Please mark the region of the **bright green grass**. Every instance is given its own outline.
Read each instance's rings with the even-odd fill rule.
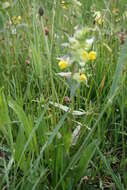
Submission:
[[[81,0],[82,5],[81,10],[82,17],[72,16],[72,11],[68,6],[68,10],[63,10],[59,0],[48,0],[42,1],[28,0],[14,0],[12,6],[6,9],[0,9],[0,189],[17,190],[79,190],[112,189],[127,190],[127,144],[126,146],[127,127],[127,86],[126,67],[127,41],[122,46],[117,36],[118,32],[127,30],[126,24],[127,19],[116,22],[116,18],[111,11],[115,7],[119,8],[118,19],[127,8],[126,0],[118,1],[91,0]],[[73,116],[68,112],[64,112],[49,102],[64,104],[64,96],[69,96],[70,92],[66,81],[55,74],[60,72],[57,58],[65,54],[66,50],[61,47],[62,43],[67,42],[67,36],[72,36],[76,25],[83,26],[94,27],[94,20],[90,11],[92,5],[96,6],[96,10],[102,11],[104,8],[106,12],[106,25],[99,27],[100,35],[96,36],[95,46],[97,50],[97,57],[92,75],[88,82],[89,88],[82,84],[75,94],[72,107],[76,110],[82,109],[87,113],[82,116]],[[12,35],[11,29],[8,26],[8,21],[14,16],[22,16],[22,25],[17,27],[16,35]],[[75,146],[71,146],[72,135],[75,128],[80,124],[81,124],[81,131]],[[44,12],[42,19],[37,19],[38,8],[43,1]],[[49,35],[45,37],[44,32],[45,27],[49,27]]]

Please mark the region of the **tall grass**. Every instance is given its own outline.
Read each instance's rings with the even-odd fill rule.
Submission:
[[[126,64],[127,40],[124,39],[124,43],[120,44],[120,37],[121,31],[126,30],[125,25],[127,18],[123,19],[123,14],[126,10],[126,1],[118,1],[106,3],[106,1],[85,1],[81,0],[82,6],[80,12],[81,16],[75,15],[74,9],[70,1],[65,4],[66,8],[63,8],[62,1],[50,0],[43,1],[44,15],[41,17],[38,16],[38,10],[42,2],[19,0],[16,1],[0,2],[0,70],[1,74],[0,81],[0,164],[0,189],[18,190],[53,189],[70,190],[79,189],[117,189],[122,190],[127,188],[126,155],[126,111],[127,105],[126,96],[127,92],[126,85]],[[68,37],[73,35],[77,25],[81,27],[87,26],[91,28],[97,28],[94,32],[95,36],[95,47],[97,51],[97,58],[91,67],[90,76],[88,80],[88,87],[84,84],[78,85],[78,89],[71,89],[74,93],[71,103],[70,88],[65,78],[61,78],[57,74],[59,70],[57,58],[64,56],[67,52],[66,48],[63,48],[62,44],[68,41]],[[104,12],[106,25],[99,26],[95,26],[91,8]],[[15,16],[21,15],[22,19],[21,23],[16,25],[9,22]],[[118,13],[114,16],[113,8],[117,8]],[[70,98],[70,102],[64,101],[67,96]],[[48,34],[44,33],[47,28]],[[120,22],[115,20],[120,18]],[[78,116],[73,114],[78,112]],[[74,137],[75,131],[77,135]],[[71,142],[75,139],[75,143]]]

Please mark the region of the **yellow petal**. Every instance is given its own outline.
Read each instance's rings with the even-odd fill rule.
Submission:
[[[96,60],[96,52],[94,51],[90,51],[88,55],[88,59],[92,61]]]
[[[83,81],[87,81],[87,78],[85,74],[81,74],[80,76],[80,80]]]
[[[64,69],[67,68],[68,64],[67,61],[63,60],[62,59],[59,63],[59,66],[62,71]]]
[[[88,60],[88,55],[87,51],[83,51],[83,54],[82,55],[85,62]]]

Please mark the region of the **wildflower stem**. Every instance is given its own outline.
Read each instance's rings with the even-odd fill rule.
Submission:
[[[52,23],[51,36],[51,44],[50,48],[51,56],[52,56],[53,45],[54,35],[54,24],[56,12],[55,13],[56,5],[56,0],[54,0],[53,7],[52,19]]]
[[[51,81],[51,85],[53,100],[54,103],[55,101],[55,96],[56,92],[53,79],[52,67],[51,62],[51,52],[49,48],[47,36],[46,37],[44,27],[43,16],[41,19],[41,23],[44,37],[46,48],[47,54],[48,64],[49,72]]]
[[[71,111],[70,114],[71,112],[70,124],[72,125],[73,116],[74,106],[74,93],[71,97],[72,102],[71,103]],[[73,81],[74,69],[74,63],[72,66],[72,77],[71,77]],[[73,89],[73,86],[72,87]]]

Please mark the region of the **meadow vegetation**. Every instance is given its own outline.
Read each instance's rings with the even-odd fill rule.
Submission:
[[[127,78],[126,74],[127,68],[127,42],[126,38],[127,30],[127,4],[126,0],[31,0],[2,0],[0,3],[0,190],[95,190],[99,189],[102,190],[127,190],[127,139]]]

